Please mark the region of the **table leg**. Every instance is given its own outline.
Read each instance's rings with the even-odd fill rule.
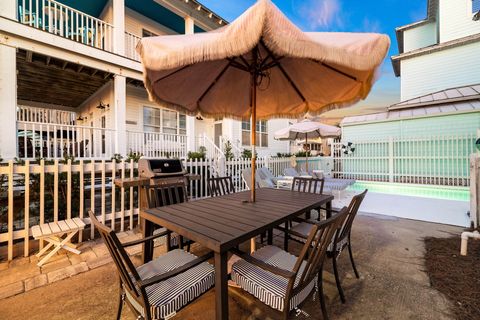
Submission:
[[[215,264],[215,296],[216,320],[228,319],[228,275],[227,270],[228,252],[220,253],[215,252],[214,256]]]
[[[268,245],[272,245],[273,243],[273,229],[269,229],[267,233],[267,243]]]
[[[152,260],[153,256],[153,241],[147,241],[143,243],[143,248],[142,257],[143,263],[146,263]],[[154,228],[154,224],[146,219],[141,219],[142,231],[143,238],[153,235]]]
[[[331,217],[332,215],[332,202],[330,201],[329,200],[326,204],[326,217],[327,219]]]

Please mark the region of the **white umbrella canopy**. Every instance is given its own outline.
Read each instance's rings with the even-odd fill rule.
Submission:
[[[295,118],[308,113],[314,115],[333,109],[348,106],[367,96],[373,84],[377,69],[387,53],[390,43],[388,36],[379,34],[353,33],[303,32],[287,19],[279,9],[269,0],[260,0],[230,24],[214,31],[190,35],[173,35],[143,38],[137,46],[144,69],[144,83],[151,100],[189,115],[200,115],[204,117],[228,117],[236,119],[251,119],[254,129],[257,118],[264,119],[279,117]],[[252,129],[252,172],[255,167],[255,133]],[[252,202],[255,197],[255,191],[252,187]]]
[[[274,133],[274,138],[278,140],[293,140],[302,139],[329,138],[339,137],[341,134],[341,129],[338,127],[325,124],[318,122],[312,121],[307,119],[300,122],[292,124],[288,127],[279,130]]]
[[[274,138],[278,140],[291,140],[304,139],[306,144],[308,144],[308,139],[325,138],[330,138],[339,137],[341,134],[341,129],[338,127],[325,124],[306,119],[304,120],[293,124],[286,128],[278,130],[274,134]],[[306,155],[306,169],[308,173],[308,152]]]

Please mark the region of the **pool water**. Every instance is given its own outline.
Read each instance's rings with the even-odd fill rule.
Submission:
[[[354,191],[362,191],[367,188],[370,192],[390,194],[396,194],[400,195],[421,197],[441,199],[463,201],[470,201],[469,187],[455,187],[433,186],[416,185],[408,184],[388,183],[376,182],[358,181],[347,189],[349,190]]]

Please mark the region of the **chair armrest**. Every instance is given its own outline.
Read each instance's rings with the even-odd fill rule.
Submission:
[[[213,251],[207,254],[197,258],[191,261],[184,265],[163,274],[159,275],[143,280],[139,281],[139,287],[144,288],[150,286],[159,282],[164,281],[175,276],[184,272],[212,258],[213,256]]]
[[[230,251],[232,251],[241,258],[248,262],[257,266],[265,270],[281,276],[288,279],[295,277],[295,273],[294,273],[290,271],[273,266],[253,257],[254,256],[252,256],[241,251],[237,249],[234,249]]]
[[[149,241],[153,240],[159,237],[167,235],[173,232],[167,230],[156,234],[155,234],[151,236],[136,240],[124,243],[122,243],[123,248],[124,247],[128,247],[143,243]]]

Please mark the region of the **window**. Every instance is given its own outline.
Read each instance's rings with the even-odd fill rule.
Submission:
[[[177,134],[186,135],[186,115],[180,114],[174,111],[163,109],[148,107],[143,107],[144,127],[144,132],[153,132],[173,134]]]
[[[472,13],[476,13],[480,11],[480,0],[472,0]]]
[[[257,121],[256,126],[256,146],[263,147],[268,147],[268,140],[267,121]],[[250,131],[250,121],[246,120],[248,121],[242,121],[242,145],[246,146],[250,145],[250,138],[251,134]]]
[[[142,37],[152,37],[157,36],[159,35],[155,33],[145,29],[142,29]]]

